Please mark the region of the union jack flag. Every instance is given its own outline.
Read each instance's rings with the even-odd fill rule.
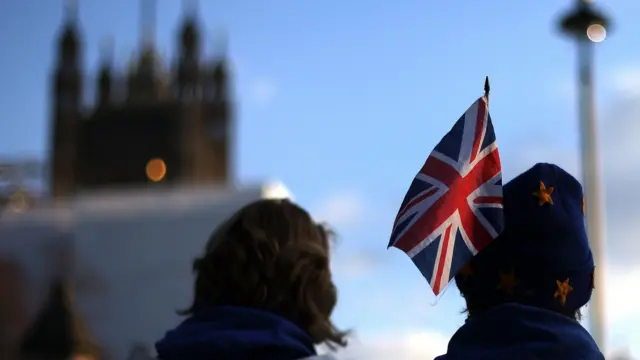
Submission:
[[[430,284],[436,296],[450,282],[460,268],[501,233],[504,227],[501,165],[494,130],[488,108],[487,98],[483,96],[474,103],[460,118],[434,149],[414,179],[402,203],[394,224],[389,245],[403,250],[412,260]]]

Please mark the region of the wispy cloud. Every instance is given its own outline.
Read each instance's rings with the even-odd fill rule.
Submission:
[[[238,90],[241,101],[255,107],[266,107],[272,104],[277,97],[280,91],[280,87],[278,82],[274,76],[269,76],[255,69],[249,62],[246,62],[241,59],[235,58],[233,62],[234,73],[238,83]]]
[[[386,360],[390,359],[405,360],[417,360],[432,359],[437,356],[444,354],[448,345],[449,334],[444,334],[437,331],[424,329],[410,331],[373,334],[354,339],[348,348],[337,353],[338,360],[358,360],[362,359],[373,360]]]
[[[602,286],[605,290],[607,305],[607,317],[610,322],[619,324],[629,321],[629,318],[640,319],[640,309],[634,299],[640,298],[640,289],[635,286],[630,286],[630,284],[638,284],[640,281],[640,266],[636,266],[625,270],[612,268],[606,275],[607,277],[605,281],[597,282],[597,286]]]
[[[636,97],[640,96],[640,66],[636,65],[625,65],[615,68],[614,70],[603,73],[599,79],[600,82],[597,90],[603,90],[606,92],[618,97]],[[557,78],[549,82],[552,84],[551,93],[558,99],[573,104],[577,101],[577,92],[576,75]]]
[[[279,90],[278,83],[274,80],[269,78],[263,77],[259,77],[261,78],[256,78],[250,81],[248,88],[249,101],[254,104],[262,107],[270,105],[274,100],[278,94]]]
[[[343,251],[338,250],[332,264],[333,272],[342,278],[356,278],[368,275],[382,264],[386,260],[385,253],[381,251],[376,251],[361,249],[357,250],[349,249],[349,251],[341,252]]]
[[[618,95],[627,96],[640,96],[640,66],[625,66],[617,69],[613,73],[610,80],[612,89],[616,91]]]
[[[355,191],[345,190],[347,191],[339,191],[329,195],[317,205],[313,209],[313,215],[318,220],[328,222],[331,226],[338,227],[344,227],[357,225],[364,221],[366,209],[366,202],[361,194]]]

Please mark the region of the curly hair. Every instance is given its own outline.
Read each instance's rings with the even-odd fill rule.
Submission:
[[[329,255],[333,232],[324,225],[315,223],[306,211],[288,200],[259,200],[242,208],[216,229],[209,238],[204,255],[193,262],[193,270],[196,276],[194,300],[192,306],[179,314],[188,315],[197,312],[199,308],[222,305],[241,306],[261,309],[275,313],[295,323],[308,333],[315,344],[324,343],[331,348],[346,346],[347,332],[338,330],[330,318],[337,301],[337,290],[332,280]]]

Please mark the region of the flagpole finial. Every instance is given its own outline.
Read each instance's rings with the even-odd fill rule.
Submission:
[[[485,78],[484,88],[485,96],[486,97],[490,96],[489,95],[490,89],[489,79],[487,75]]]

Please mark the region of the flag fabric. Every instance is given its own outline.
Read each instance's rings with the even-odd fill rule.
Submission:
[[[452,128],[437,145],[413,180],[397,214],[390,239],[389,247],[396,247],[407,253],[429,283],[436,295],[444,289],[460,268],[501,233],[504,227],[501,164],[494,130],[488,108],[487,98],[483,96],[474,103],[459,119]]]

